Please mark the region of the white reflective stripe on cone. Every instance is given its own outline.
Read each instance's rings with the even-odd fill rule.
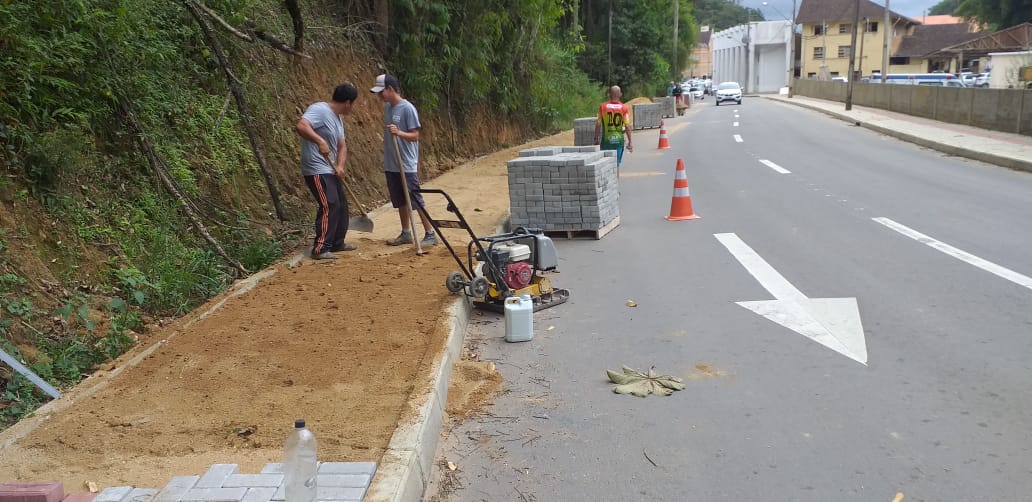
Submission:
[[[683,187],[685,188],[675,188],[673,193],[673,197],[688,197],[690,196],[688,187]]]
[[[685,170],[676,170],[675,175],[675,180],[683,179],[687,179]]]

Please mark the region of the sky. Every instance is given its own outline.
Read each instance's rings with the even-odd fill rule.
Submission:
[[[792,4],[792,0],[767,0],[768,6],[763,6],[761,0],[742,0],[741,5],[760,9],[767,20],[776,20],[783,19],[791,14]],[[890,10],[908,17],[921,17],[926,10],[930,10],[934,6],[939,3],[939,0],[890,0]],[[871,0],[876,3],[884,6],[884,0]],[[796,1],[798,7],[799,0]]]

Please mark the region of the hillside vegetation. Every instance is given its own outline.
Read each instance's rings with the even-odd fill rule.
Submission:
[[[334,85],[350,80],[363,90],[385,69],[400,76],[404,93],[419,107],[425,127],[422,141],[424,177],[432,177],[462,160],[565,127],[576,117],[592,114],[608,84],[624,85],[628,96],[655,94],[686,63],[697,32],[688,0],[679,0],[677,61],[672,61],[673,0],[529,0],[520,2],[451,0],[274,1],[270,0],[14,0],[0,3],[0,216],[0,348],[16,356],[58,388],[68,387],[132,346],[153,325],[187,312],[243,275],[259,270],[308,241],[312,207],[296,167],[298,140],[292,126],[308,103],[326,99]],[[364,91],[346,123],[350,151],[347,179],[368,202],[385,199],[381,170],[382,103]],[[47,398],[25,379],[0,364],[0,423],[11,423],[38,407]]]

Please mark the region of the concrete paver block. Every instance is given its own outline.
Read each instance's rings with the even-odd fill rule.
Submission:
[[[339,487],[330,486],[326,487],[320,485],[317,488],[317,499],[320,501],[332,502],[347,501],[360,501],[365,494],[365,488]]]
[[[94,500],[94,502],[122,502],[123,500],[127,500],[128,495],[133,491],[133,486],[119,486],[117,487],[110,487],[103,490]]]
[[[285,474],[285,463],[266,463],[262,470],[260,474]]]
[[[129,494],[125,500],[125,502],[151,502],[159,491],[158,489],[150,488],[134,488]]]
[[[153,499],[154,502],[178,502],[182,500],[184,495],[199,481],[200,476],[175,476],[170,481]]]
[[[60,502],[64,497],[64,492],[62,483],[54,481],[48,481],[46,482],[9,482],[0,484],[0,502]]]
[[[226,479],[222,486],[227,488],[236,487],[244,487],[248,488],[255,487],[268,487],[275,488],[281,485],[284,481],[284,474],[234,474]]]
[[[227,478],[240,472],[237,464],[214,464],[209,469],[199,480],[194,486],[196,488],[215,488],[222,487]]]
[[[369,485],[371,479],[371,475],[343,474],[320,474],[317,478],[317,486],[351,487],[364,488]]]
[[[180,500],[183,502],[241,502],[249,489],[237,486],[237,488],[192,488],[187,491]]]
[[[261,487],[256,487],[254,488],[249,488],[242,502],[269,502],[277,490],[277,488]]]

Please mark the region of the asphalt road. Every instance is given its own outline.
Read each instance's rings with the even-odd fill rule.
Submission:
[[[636,152],[625,155],[621,188],[621,226],[600,241],[557,241],[562,271],[552,282],[573,292],[569,303],[536,314],[534,341],[506,345],[499,317],[484,316],[472,329],[482,359],[495,360],[507,383],[487,415],[458,425],[437,453],[459,467],[442,483],[453,489],[445,500],[572,500],[891,501],[901,492],[907,501],[1032,501],[1032,205],[1032,175],[942,155],[799,108],[747,97],[741,106],[702,104],[686,117],[667,122],[673,149],[656,151],[658,130],[637,132]],[[812,298],[855,298],[867,355],[844,355],[736,303],[777,299],[804,305]],[[685,377],[688,388],[669,397],[613,395],[604,373],[623,364]],[[701,220],[666,222],[676,158],[685,158],[694,208]],[[836,313],[829,332],[848,330],[847,314]]]

